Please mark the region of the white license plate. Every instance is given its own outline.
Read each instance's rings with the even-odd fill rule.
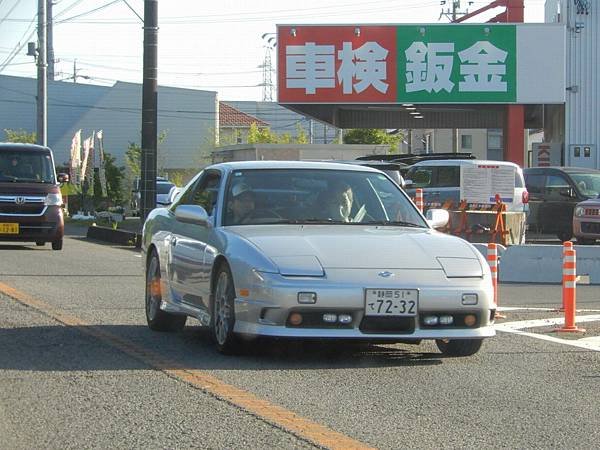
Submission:
[[[416,316],[418,305],[418,290],[414,289],[385,289],[369,288],[365,290],[365,316]]]

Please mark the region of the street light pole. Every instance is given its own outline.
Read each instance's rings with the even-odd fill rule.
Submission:
[[[144,46],[143,69],[142,128],[141,155],[141,217],[144,222],[148,215],[156,206],[157,145],[157,71],[158,19],[158,0],[144,0]]]
[[[46,48],[47,26],[47,19],[46,0],[38,0],[38,44],[37,67],[37,144],[47,146],[47,67]]]

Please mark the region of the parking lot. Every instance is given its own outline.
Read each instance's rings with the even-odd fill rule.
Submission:
[[[569,334],[553,331],[560,321],[561,288],[557,285],[500,284],[500,306],[506,318],[498,321],[497,336],[486,341],[481,352],[470,358],[441,358],[433,343],[385,345],[296,344],[257,341],[246,356],[228,357],[216,353],[205,331],[190,320],[183,333],[169,334],[150,332],[144,322],[143,279],[139,252],[92,242],[71,234],[61,255],[44,248],[7,244],[0,247],[0,436],[6,448],[82,447],[89,448],[109,447],[118,441],[122,447],[289,448],[319,447],[336,448],[439,448],[474,447],[545,448],[551,447],[594,448],[599,438],[597,411],[598,404],[600,297],[593,286],[578,286],[578,319],[589,332]]]

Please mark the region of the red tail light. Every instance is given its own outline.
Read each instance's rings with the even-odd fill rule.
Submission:
[[[529,194],[527,190],[524,190],[522,194],[522,203],[524,204],[528,204],[529,200]]]

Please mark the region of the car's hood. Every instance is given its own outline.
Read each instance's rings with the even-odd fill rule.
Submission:
[[[444,269],[448,266],[459,268],[459,272],[468,272],[472,276],[481,276],[481,265],[473,247],[461,239],[426,229],[411,229],[396,227],[383,227],[348,225],[309,225],[305,226],[277,225],[264,225],[260,226],[238,226],[228,228],[245,238],[257,247],[280,267],[283,274],[286,270],[309,274],[318,270],[318,263],[323,268],[347,268],[351,269],[372,268],[405,269]]]
[[[577,204],[577,206],[588,207],[600,207],[600,198],[593,198],[584,201]]]
[[[11,182],[0,182],[0,195],[18,195],[22,196],[26,195],[45,196],[49,193],[57,193],[59,190],[57,185],[44,183],[33,183]]]

